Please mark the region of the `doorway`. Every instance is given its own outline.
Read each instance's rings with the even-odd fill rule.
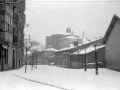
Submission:
[[[13,50],[13,69],[15,69],[15,50]]]

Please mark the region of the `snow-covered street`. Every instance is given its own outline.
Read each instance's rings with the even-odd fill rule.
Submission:
[[[27,67],[27,72],[26,74],[24,70],[25,68],[24,66],[20,69],[8,71],[2,72],[0,72],[0,90],[120,90],[120,72],[118,72],[103,68],[99,69],[99,75],[95,75],[95,69],[87,69],[86,73],[84,70],[85,69],[74,69],[62,68],[54,66],[39,65],[37,69],[34,68],[32,71],[30,66]]]

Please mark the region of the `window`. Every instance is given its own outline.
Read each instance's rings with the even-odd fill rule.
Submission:
[[[8,31],[8,23],[6,23],[6,31]]]
[[[3,64],[8,64],[8,49],[7,48],[3,48],[4,44],[3,47],[1,44],[0,47],[0,66],[3,62]],[[5,47],[6,47],[6,46],[5,45]]]
[[[12,19],[10,17],[10,25],[12,25]]]
[[[15,36],[15,28],[13,28],[13,36]]]
[[[3,62],[4,64],[8,64],[8,48],[7,50],[6,45],[4,49],[2,46],[2,57],[3,55],[2,59],[3,57]],[[4,46],[4,45],[3,44],[3,46]]]
[[[5,21],[5,30],[8,31],[7,23]]]
[[[2,63],[2,52],[1,54],[2,50],[2,45],[0,45],[0,66]]]
[[[5,64],[8,64],[8,49],[5,49],[5,57],[4,55],[5,59]]]
[[[8,30],[10,33],[10,24],[8,24]]]
[[[12,33],[12,28],[13,30],[12,25],[12,19],[9,15],[5,14],[5,30],[11,33]]]

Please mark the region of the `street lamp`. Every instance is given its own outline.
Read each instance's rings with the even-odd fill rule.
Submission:
[[[26,49],[25,47],[26,51],[26,57],[25,68],[25,72],[26,74],[27,66],[27,52],[28,50],[31,46],[27,48],[27,39],[26,41]],[[30,35],[26,35],[24,36],[29,36],[29,42],[30,40]]]
[[[26,74],[27,66],[27,51],[31,46],[29,48],[25,48],[26,50],[26,57],[25,68],[25,72]],[[26,28],[29,27],[29,24],[25,24],[24,28],[25,26]],[[25,36],[29,36],[29,42],[30,40],[30,35],[23,35]],[[27,45],[27,40],[26,42],[26,47]]]

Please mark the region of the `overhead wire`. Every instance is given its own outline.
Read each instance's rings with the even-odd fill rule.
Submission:
[[[106,8],[104,12],[105,13],[109,7],[112,1],[113,0],[111,0]]]
[[[39,14],[43,16],[50,17],[48,18],[52,18],[64,21],[69,22],[76,24],[87,26],[97,28],[105,29],[107,28],[97,27],[93,26],[84,24],[80,24],[80,23],[67,20],[55,17],[43,14],[42,13],[33,11],[29,9],[26,9],[29,11],[33,13]]]
[[[74,16],[64,14],[56,12],[43,9],[31,6],[29,6],[40,10],[47,11],[48,12],[57,14],[67,16],[75,18],[81,19],[94,22],[102,23],[107,24],[107,22],[103,22],[94,20],[86,19],[87,18],[82,18]]]

